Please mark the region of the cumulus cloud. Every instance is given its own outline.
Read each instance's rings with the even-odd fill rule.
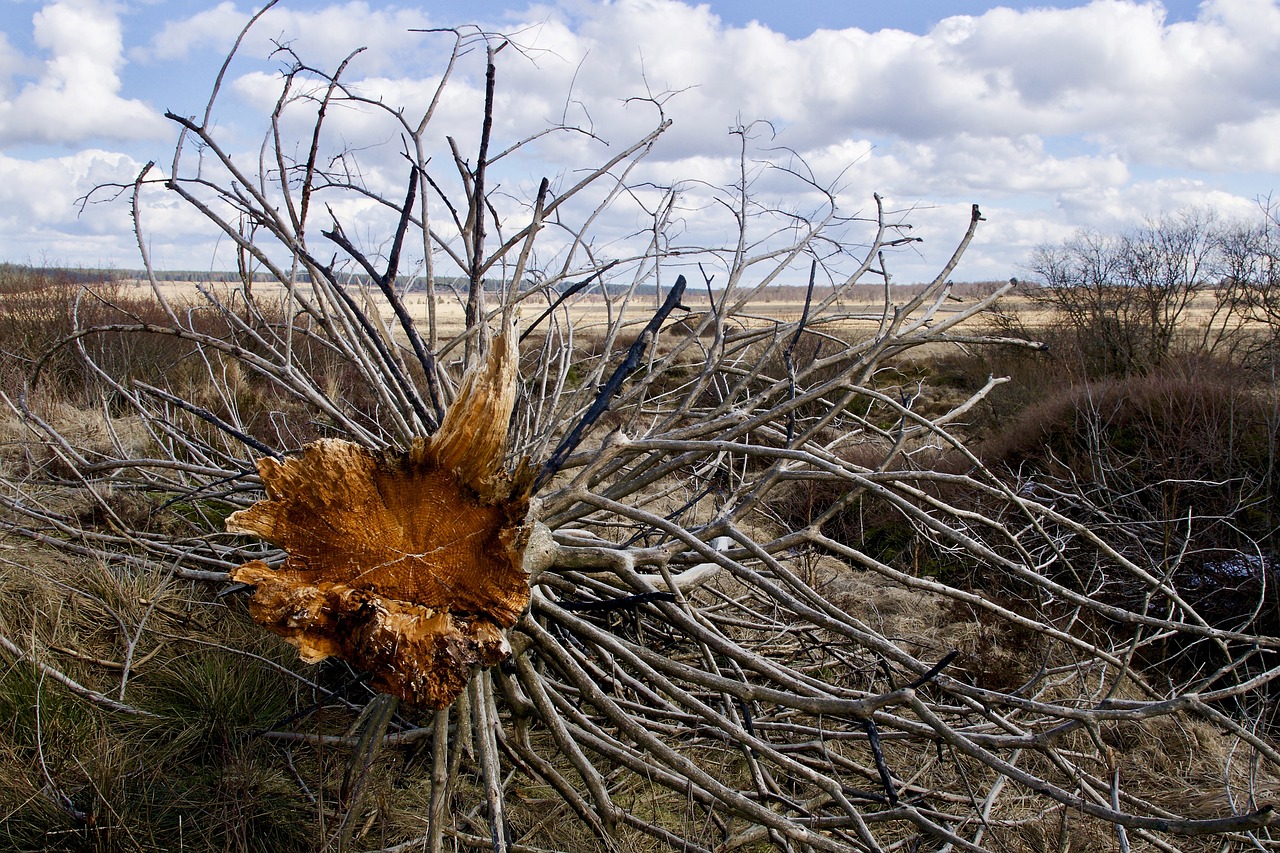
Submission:
[[[27,65],[27,59],[10,44],[7,34],[0,32],[0,98],[8,98],[12,95],[14,79]]]
[[[130,192],[120,197],[109,186],[130,185],[144,165],[125,153],[100,149],[89,149],[57,157],[21,158],[0,154],[0,231],[4,236],[4,261],[135,269],[141,265],[128,199]],[[141,193],[141,216],[153,261],[161,268],[231,268],[235,263],[233,248],[213,230],[201,214],[157,184],[165,175],[155,168],[147,176],[154,182]]]
[[[1210,0],[1196,20],[1170,23],[1159,3],[1103,0],[1069,8],[992,9],[982,15],[945,18],[931,32],[828,30],[790,40],[759,25],[728,27],[707,8],[666,0],[622,0],[575,9],[573,16],[543,7],[545,41],[575,74],[576,96],[595,105],[596,125],[614,127],[621,93],[636,94],[638,79],[653,92],[683,90],[663,105],[677,124],[655,156],[669,161],[665,173],[721,175],[733,147],[724,130],[744,118],[770,118],[779,130],[778,142],[800,150],[817,173],[831,179],[852,163],[842,182],[852,195],[877,189],[888,196],[934,203],[919,219],[936,223],[973,200],[1004,212],[1004,236],[978,241],[971,261],[995,275],[995,266],[1051,234],[1063,234],[1080,224],[1107,225],[1182,205],[1212,203],[1241,210],[1249,200],[1214,187],[1214,175],[1280,172],[1280,95],[1273,69],[1280,66],[1280,6],[1273,0]],[[1175,179],[1164,176],[1189,170],[1200,175]]]
[[[859,183],[870,181],[870,187],[892,187],[895,193],[923,198],[942,196],[996,200],[1029,194],[1049,194],[1097,187],[1122,186],[1131,176],[1126,164],[1114,154],[1056,156],[1046,150],[1043,140],[1034,136],[1011,137],[980,137],[962,133],[944,142],[903,142],[878,148],[866,140],[839,142],[805,154],[805,158],[819,173],[828,174],[855,163]]]
[[[1176,148],[1210,137],[1222,122],[1242,122],[1280,113],[1280,97],[1272,70],[1280,60],[1280,11],[1271,0],[1215,0],[1205,6],[1199,21],[1168,24],[1159,4],[1103,0],[1072,8],[993,9],[980,16],[952,16],[924,35],[899,31],[823,30],[793,41],[758,25],[726,27],[705,6],[693,7],[671,0],[624,0],[595,8],[572,34],[558,28],[554,47],[571,65],[586,57],[590,71],[579,76],[584,89],[599,97],[634,90],[641,75],[657,91],[697,87],[672,101],[672,109],[709,119],[735,113],[778,120],[814,144],[832,142],[851,131],[914,141],[934,140],[955,135],[1021,137],[1089,134],[1101,145],[1140,160],[1165,158]]]
[[[1027,6],[945,18],[928,31],[831,29],[792,39],[758,23],[728,25],[710,5],[674,0],[558,0],[524,6],[475,5],[480,25],[512,34],[513,47],[501,56],[494,140],[499,149],[564,120],[591,132],[546,135],[525,150],[518,164],[493,170],[506,205],[527,198],[543,173],[562,186],[654,127],[661,115],[676,122],[633,179],[683,184],[681,220],[689,235],[715,227],[712,185],[737,181],[740,125],[751,125],[751,158],[775,157],[842,190],[845,208],[860,209],[876,190],[942,236],[964,230],[970,202],[981,202],[991,221],[976,240],[964,277],[1006,277],[1020,251],[1084,224],[1101,226],[1190,203],[1243,207],[1241,173],[1273,181],[1280,172],[1280,94],[1273,69],[1280,66],[1279,0],[1205,0],[1196,18],[1172,23],[1155,0],[1097,0],[1064,8]],[[434,96],[452,37],[410,31],[453,24],[432,7],[414,8],[356,0],[275,7],[267,13],[243,45],[223,94],[218,130],[251,163],[279,93],[283,56],[270,57],[278,42],[289,44],[306,63],[331,70],[357,47],[366,47],[343,75],[353,92],[405,110],[404,120],[414,125]],[[0,43],[0,142],[78,138],[73,133],[109,135],[103,128],[146,128],[154,113],[120,95],[121,31],[116,14],[90,0],[61,0],[37,15],[37,65]],[[397,195],[405,179],[400,118],[384,109],[346,105],[329,110],[326,157],[349,152],[360,159],[360,177],[376,190]],[[164,25],[127,55],[160,73],[186,60],[202,63],[209,79],[251,12],[228,0]],[[460,65],[438,106],[426,140],[441,182],[457,180],[444,135],[473,153],[483,99],[482,62]],[[821,204],[821,193],[784,172],[752,167],[753,186],[781,208],[803,212]],[[302,98],[290,106],[283,127],[305,143],[315,104]],[[909,263],[925,273],[951,238],[937,235]],[[640,213],[599,225],[613,236],[635,231]]]
[[[106,183],[128,183],[134,179],[141,165],[123,154],[97,149],[89,149],[66,156],[31,160],[0,155],[0,229],[10,253],[9,259],[39,260],[46,255],[54,263],[97,263],[100,258],[119,258],[129,231],[128,209],[115,206],[91,206],[82,213],[79,200],[96,186]],[[101,253],[98,258],[83,259],[96,245]]]
[[[168,61],[186,58],[195,49],[217,52],[229,49],[249,18],[249,14],[237,9],[235,3],[227,0],[210,9],[204,10],[183,20],[166,22],[159,33],[154,36],[148,45],[134,48],[131,52],[131,57],[144,62]]]
[[[1097,191],[1064,193],[1059,199],[1059,205],[1067,214],[1070,221],[1104,230],[1128,227],[1147,218],[1190,207],[1206,207],[1216,210],[1226,218],[1254,216],[1258,211],[1253,201],[1216,188],[1202,180],[1186,177],[1165,177]]]
[[[75,218],[79,207],[76,201],[97,185],[113,182],[129,183],[135,177],[140,165],[120,153],[91,149],[63,157],[34,160],[18,159],[0,155],[0,202],[7,233],[22,223],[59,224]],[[88,221],[98,221],[92,217]]]
[[[360,0],[351,3],[280,5],[267,11],[247,36],[240,50],[247,57],[262,58],[280,46],[297,46],[303,61],[318,67],[333,67],[358,47],[369,48],[360,59],[363,69],[377,73],[395,68],[412,73],[430,65],[434,57],[414,57],[414,48],[422,45],[422,36],[411,31],[440,25],[428,8],[378,8]],[[236,3],[225,0],[218,5],[185,18],[169,21],[143,46],[139,46],[132,54],[141,61],[153,63],[182,59],[197,52],[219,57],[227,52],[254,12],[253,8],[239,8]]]
[[[155,137],[163,131],[163,119],[141,100],[121,98],[119,70],[123,61],[122,31],[114,9],[90,0],[71,0],[45,6],[33,16],[33,38],[42,55],[33,79],[17,85],[13,79],[13,70],[5,77],[7,93],[0,105],[0,145],[39,143],[80,143],[91,138],[127,140]]]
[[[551,120],[572,88],[569,113],[622,136],[650,122],[628,97],[652,95],[678,120],[659,157],[702,153],[725,142],[726,130],[737,122],[765,117],[790,133],[797,148],[835,144],[852,134],[930,144],[963,133],[975,138],[1022,139],[1088,135],[1103,160],[1119,152],[1132,162],[1157,161],[1212,139],[1220,126],[1250,124],[1280,113],[1280,93],[1267,83],[1280,47],[1280,25],[1274,0],[1214,0],[1196,22],[1167,24],[1159,4],[1101,0],[1071,9],[992,10],[981,16],[958,16],[941,21],[932,32],[825,30],[791,40],[760,25],[727,26],[707,8],[670,0],[620,0],[614,3],[532,7],[513,24],[529,64],[506,63],[502,88],[512,107]],[[393,95],[422,90],[421,56],[440,57],[440,44],[407,29],[438,24],[417,12],[371,10],[365,3],[346,3],[305,11],[272,10],[260,26],[261,35],[284,33],[303,55],[336,62],[358,44],[370,47],[347,73]],[[226,2],[211,11],[168,26],[153,44],[164,56],[198,43],[229,41],[239,19]],[[520,117],[501,114],[498,119],[517,127]],[[1257,51],[1239,50],[1246,37]]]

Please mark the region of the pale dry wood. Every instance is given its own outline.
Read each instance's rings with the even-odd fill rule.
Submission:
[[[524,569],[524,545],[528,538],[528,473],[509,474],[502,467],[515,391],[515,361],[508,335],[500,335],[485,360],[467,374],[437,433],[399,454],[376,454],[352,443],[329,438],[304,446],[300,455],[281,462],[269,457],[257,463],[268,498],[227,517],[227,531],[255,535],[284,549],[288,559],[277,569],[258,559],[232,570],[231,579],[255,587],[250,609],[256,620],[297,647],[301,658],[311,664],[336,655],[371,673],[374,685],[409,702],[440,708],[450,705],[471,678],[472,666],[491,666],[506,658],[510,647],[503,633],[527,606],[530,588]]]
[[[1233,845],[1277,849],[1269,803],[1280,797],[1280,757],[1264,707],[1280,673],[1259,604],[1230,626],[1211,623],[1156,553],[1134,545],[1169,529],[1127,516],[1072,483],[1017,482],[985,467],[966,446],[967,420],[998,391],[999,376],[972,393],[929,402],[921,391],[929,357],[987,345],[1035,347],[984,320],[1017,292],[1004,287],[959,303],[949,282],[984,218],[978,210],[934,281],[908,290],[892,283],[893,252],[916,240],[903,217],[872,198],[863,231],[833,189],[741,127],[738,185],[707,188],[730,236],[723,246],[691,246],[677,215],[693,186],[651,186],[641,166],[669,125],[656,98],[651,128],[520,203],[476,192],[485,163],[453,146],[432,161],[431,140],[458,133],[432,124],[444,85],[473,57],[501,77],[508,57],[486,33],[442,32],[454,51],[428,103],[400,108],[351,85],[349,66],[330,74],[299,63],[287,73],[256,173],[228,155],[215,122],[173,118],[203,159],[180,149],[166,189],[207,219],[261,276],[166,296],[162,317],[76,330],[69,347],[106,335],[158,335],[190,345],[199,382],[142,385],[97,372],[115,408],[141,423],[147,452],[132,453],[120,437],[93,447],[24,398],[6,401],[33,441],[23,469],[6,469],[0,502],[7,531],[118,565],[218,583],[234,575],[257,586],[254,609],[312,660],[338,653],[372,674],[374,685],[439,711],[383,738],[386,749],[432,739],[428,833],[385,848],[501,847],[515,818],[511,774],[543,780],[605,849],[626,849],[638,833],[670,849],[736,849],[762,844],[790,850],[1018,849],[1035,827],[1061,823],[1063,843],[1199,850]],[[295,146],[286,134],[299,109],[353,109],[405,141],[414,191],[382,195],[348,166],[361,162],[318,120]],[[1110,746],[1148,731],[1211,745],[1183,751],[1168,783],[1204,787],[1203,796],[1174,798],[1139,786],[1136,764],[1163,756]],[[396,223],[385,235],[337,221],[319,238],[313,221],[320,200],[370,202]],[[863,517],[938,559],[932,566],[835,532],[843,522]],[[134,521],[119,497],[128,492],[186,510],[165,529]],[[755,175],[789,182],[811,209],[770,209]],[[1000,596],[949,577],[948,565],[997,574],[1018,594]],[[595,230],[611,211],[640,223],[637,241],[600,241]],[[663,322],[653,320],[676,275],[704,273]],[[529,496],[530,475],[580,426],[582,434]],[[360,739],[279,731],[269,737],[324,746],[358,745]],[[804,300],[770,305],[771,287],[813,280]],[[62,684],[104,707],[136,712],[61,675]],[[126,187],[135,207],[158,180],[148,171]],[[1213,661],[1201,669],[1160,657],[1166,647]],[[391,261],[418,245],[422,267],[408,274]],[[318,691],[318,681],[273,662],[272,670]],[[538,321],[519,338],[509,325],[519,312]],[[93,508],[92,519],[71,509],[73,494]],[[453,812],[463,789],[484,792]],[[812,499],[807,516],[786,503]],[[220,316],[223,334],[198,321]]]

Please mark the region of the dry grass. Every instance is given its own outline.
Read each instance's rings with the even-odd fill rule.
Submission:
[[[734,322],[747,329],[798,321],[804,312],[804,293],[800,291],[777,299],[770,297],[755,301],[734,316]],[[844,318],[834,331],[854,335],[875,328],[884,312],[883,300],[875,288],[866,287],[857,302],[841,302],[839,309]],[[570,321],[575,329],[589,334],[593,330],[606,328],[611,313],[603,297],[587,293],[575,297],[567,303]],[[446,291],[438,295],[435,313],[439,334],[446,339],[465,332],[465,294]],[[163,296],[179,305],[194,305],[203,301],[202,289],[226,290],[229,285],[174,281],[166,281],[159,284]],[[1049,318],[1049,311],[1026,296],[1015,294],[1004,298],[1000,303],[1006,311],[1015,313],[1031,327],[1039,327]],[[144,281],[124,279],[112,283],[112,289],[125,302],[143,304],[154,298],[151,286]],[[420,290],[403,296],[404,305],[413,320],[424,328],[429,316],[427,296]],[[694,315],[710,306],[706,292],[690,288],[682,301]],[[632,308],[639,323],[645,322],[658,303],[650,298],[638,298]],[[268,301],[279,288],[278,283],[255,283],[255,298]],[[977,298],[964,296],[959,302],[946,302],[940,310],[941,317],[957,312]],[[393,325],[394,312],[379,298],[375,307],[387,325]],[[543,303],[524,308],[526,322],[547,306]],[[909,298],[915,288],[911,285],[894,294],[896,303]],[[299,284],[296,291],[304,297],[311,296],[311,285]],[[1206,311],[1211,308],[1211,297],[1202,297],[1200,302]]]
[[[0,635],[15,639],[24,657],[0,652],[0,846],[15,851],[69,850],[188,851],[307,851],[323,849],[350,805],[342,800],[341,782],[352,760],[352,747],[314,740],[344,736],[369,692],[344,665],[301,665],[294,650],[252,624],[240,595],[217,598],[204,586],[125,571],[20,542],[0,541]],[[356,817],[356,849],[375,849],[424,836],[430,783],[430,736],[403,748],[384,751],[372,769]],[[555,794],[536,779],[525,779],[509,801],[511,833],[517,841],[550,850],[594,850],[588,832],[559,806]],[[465,755],[454,807],[479,837],[486,834],[477,767]],[[48,662],[90,690],[122,701],[148,716],[117,714],[79,697],[31,664]],[[624,849],[649,850],[651,842],[623,830]],[[678,809],[668,794],[648,798],[646,808]],[[411,728],[428,721],[413,715],[398,717],[393,728]],[[313,741],[282,741],[267,730]],[[647,795],[636,791],[637,810]]]
[[[346,812],[339,788],[354,753],[345,745],[279,741],[263,735],[268,730],[310,737],[343,735],[356,716],[341,697],[362,703],[368,694],[343,665],[302,666],[292,650],[251,624],[238,595],[219,599],[201,585],[121,570],[21,543],[0,542],[0,634],[21,643],[26,659],[4,655],[0,689],[0,818],[0,846],[14,850],[319,850]],[[828,560],[808,568],[817,587],[835,604],[911,652],[935,659],[952,647],[962,652],[951,673],[995,688],[1026,677],[1039,666],[1046,650],[937,595],[887,585],[879,578]],[[1280,798],[1280,781],[1237,757],[1233,742],[1202,722],[1180,715],[1147,723],[1114,724],[1099,733],[1115,753],[1126,790],[1183,810],[1192,791],[1198,814],[1217,814]],[[380,849],[425,835],[430,766],[428,736],[406,747],[385,750],[373,768],[357,821],[358,849]],[[1031,812],[1036,806],[1011,785],[991,814],[992,840],[1012,850],[1114,850],[1114,829],[1076,814]],[[542,781],[518,773],[508,805],[512,837],[533,848],[562,851],[596,851],[597,843]],[[943,792],[986,781],[983,768],[888,743],[885,757],[922,789]],[[638,815],[685,828],[686,838],[711,843],[719,831],[675,795],[655,786],[617,795],[614,800]],[[118,699],[130,645],[134,648],[123,700],[156,718],[127,717],[101,709],[37,672],[30,660],[48,661],[89,689]],[[486,837],[478,768],[465,759],[454,807],[478,840]],[[873,763],[865,744],[847,743],[832,752],[864,771],[847,775],[849,785],[874,791]],[[699,745],[695,737],[686,748],[704,765],[745,773],[741,755]],[[653,839],[621,829],[618,840],[624,850],[655,850]],[[1081,670],[1082,683],[1063,682],[1062,692],[1089,695],[1089,671]],[[427,720],[405,716],[397,726],[423,725]],[[1183,846],[1185,850],[1218,849],[1208,842]],[[792,722],[821,727],[821,720],[796,717]],[[1229,804],[1224,779],[1237,795]]]
[[[251,624],[241,597],[161,574],[82,560],[15,538],[0,540],[0,632],[23,652],[0,654],[0,846],[15,850],[321,850],[353,804],[343,801],[342,780],[353,758],[351,745],[329,739],[345,735],[370,693],[343,664],[300,665],[293,650]],[[892,585],[829,558],[810,566],[797,559],[796,572],[805,572],[828,600],[912,654],[930,660],[959,649],[952,674],[985,686],[1010,690],[1045,666],[1062,668],[1061,695],[1092,696],[1091,672],[1037,635],[1018,631],[939,595]],[[1152,721],[1105,726],[1095,733],[1110,749],[1125,787],[1173,810],[1223,815],[1280,798],[1280,780],[1237,757],[1237,744],[1203,722],[1181,714]],[[365,798],[354,806],[360,849],[380,849],[424,836],[430,783],[429,736],[383,753],[370,772]],[[1010,784],[991,812],[990,845],[1011,850],[1117,850],[1114,828],[1059,809],[1042,811]],[[141,455],[153,439],[133,419],[114,416],[109,405],[85,406],[83,373],[71,383],[55,382],[35,390],[42,412],[85,449],[127,448]],[[598,844],[549,787],[519,771],[508,804],[512,838],[534,849],[594,851]],[[937,793],[962,791],[990,770],[936,751],[888,743],[885,754],[895,768],[912,768],[911,785]],[[688,839],[710,844],[722,833],[686,801],[656,785],[615,793],[615,801],[640,817],[683,830]],[[33,363],[64,333],[65,314],[41,326],[41,312],[24,309],[3,315],[3,322],[28,322],[25,346],[4,351],[11,370]],[[0,463],[14,473],[56,464],[46,449],[8,417],[0,419]],[[488,832],[475,761],[464,753],[452,811],[481,843]],[[954,372],[953,390],[962,390],[991,364],[950,363],[954,350],[900,369],[902,385]],[[875,788],[872,758],[864,742],[848,742],[832,752],[850,764],[850,785]],[[725,777],[747,773],[742,757],[691,736],[686,747],[701,763],[721,766]],[[38,668],[39,662],[55,666],[86,688],[144,713],[124,715],[75,695]],[[119,354],[147,370],[172,370],[184,352],[158,346]],[[742,323],[762,324],[799,317],[800,302],[761,303]],[[582,299],[571,310],[586,339],[604,316],[604,307]],[[110,300],[146,317],[146,293],[121,285]],[[655,850],[653,839],[622,828],[618,843],[623,850]],[[276,406],[244,379],[244,410]],[[46,288],[43,295],[56,304],[74,296],[80,285]],[[461,308],[448,307],[438,317],[451,332],[461,328]],[[877,663],[867,655],[864,670],[831,677],[875,677]],[[428,720],[407,714],[393,724],[401,730],[425,725]],[[841,332],[856,337],[869,321],[850,318]],[[783,517],[804,510],[775,503],[770,510]],[[1046,777],[1071,788],[1050,766],[1037,767]],[[849,314],[875,314],[876,307],[847,305]],[[176,303],[196,296],[178,287],[170,294]],[[1220,842],[1204,842],[1183,849],[1218,849]],[[1027,313],[1023,322],[1031,327],[1045,319]],[[1133,850],[1156,849],[1135,837]],[[546,745],[546,733],[532,731],[534,741]],[[744,634],[743,643],[774,641]],[[797,718],[794,722],[819,727],[822,721]],[[561,771],[571,772],[561,757],[552,757]]]
[[[289,656],[249,627],[234,603],[213,605],[206,593],[189,585],[54,554],[35,548],[4,542],[0,631],[21,645],[25,659],[8,659],[3,676],[4,717],[12,721],[0,748],[5,766],[0,792],[5,844],[13,850],[69,849],[259,849],[295,846],[306,837],[305,815],[277,800],[285,778],[277,749],[248,735],[287,714],[300,699],[294,685],[277,670]],[[74,695],[32,666],[32,660],[50,663],[92,691],[119,699],[152,716],[116,715]]]
[[[1058,679],[1053,695],[1057,700],[1090,704],[1094,680],[1091,661],[1073,659],[1068,651],[1028,632],[1015,632],[986,615],[929,592],[890,587],[876,574],[851,569],[826,559],[815,570],[816,585],[831,602],[908,650],[927,658],[954,649],[960,653],[949,673],[987,688],[1014,690],[1044,669],[1075,673]],[[1100,745],[1111,764],[1099,759],[1090,770],[1103,780],[1118,772],[1121,790],[1141,796],[1160,808],[1206,815],[1231,815],[1280,799],[1280,773],[1251,761],[1239,743],[1196,716],[1176,714],[1142,721],[1114,721],[1101,725],[1095,733],[1077,731],[1062,746],[1084,755]],[[1119,849],[1115,827],[1060,809],[1044,810],[1044,804],[1011,785],[989,814],[993,849],[1094,851]],[[886,754],[896,766],[920,767],[914,781],[936,792],[956,792],[971,788],[985,791],[991,770],[951,755],[948,762],[928,750],[911,755],[886,744]],[[1068,788],[1078,784],[1039,755],[1028,754],[1022,769],[1034,769],[1045,779]],[[1181,840],[1179,850],[1224,850],[1221,840]],[[1144,843],[1140,835],[1131,838],[1134,851],[1164,849]],[[1114,699],[1137,699],[1141,691],[1119,689]]]

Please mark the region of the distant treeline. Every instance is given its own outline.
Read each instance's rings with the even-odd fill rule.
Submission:
[[[43,281],[78,284],[85,283],[94,283],[130,277],[129,275],[113,270],[77,267],[73,268],[27,265],[4,262],[0,264],[0,281]]]
[[[0,277],[24,276],[62,282],[89,283],[108,281],[147,281],[148,275],[144,269],[38,266],[7,263],[0,263]],[[204,270],[180,270],[155,270],[153,274],[157,282],[241,283],[242,275],[236,271]],[[465,287],[467,280],[461,277],[437,276],[437,288]],[[341,278],[344,283],[371,285],[373,280],[365,274],[343,274]],[[404,278],[399,281],[400,288],[411,292],[426,287],[420,278]],[[255,273],[252,281],[265,283],[275,281],[274,276],[266,273]],[[304,284],[311,284],[311,276],[304,270],[299,270],[297,281]],[[487,289],[497,292],[498,283],[487,284]]]
[[[143,270],[104,268],[37,266],[0,263],[0,280],[16,277],[76,284],[110,281],[147,281],[147,273]],[[241,283],[242,279],[240,272],[211,270],[155,270],[154,275],[158,282],[189,282],[215,284]],[[803,286],[771,285],[758,297],[762,302],[804,302],[807,288]],[[979,282],[956,282],[952,292],[961,297],[986,296],[1004,282],[983,281]],[[631,285],[603,283],[596,280],[581,293],[585,296],[600,295],[621,296]],[[436,276],[436,286],[438,293],[465,292],[469,281],[464,277]],[[426,286],[425,279],[418,277],[403,277],[396,283],[400,293],[422,293]],[[883,286],[868,283],[854,289],[851,295],[872,301],[882,296]],[[366,274],[343,274],[341,282],[360,286],[372,286],[373,282]],[[652,284],[635,286],[635,295],[639,297],[658,297],[657,288]],[[706,293],[705,287],[691,287],[687,290],[686,301],[701,301]],[[924,286],[920,284],[894,284],[894,295],[902,296]],[[497,293],[506,289],[506,283],[488,280],[485,291]],[[254,274],[254,282],[270,283],[275,278],[267,274]],[[299,270],[298,283],[311,284],[310,274]],[[561,291],[577,285],[577,281],[563,281],[555,289]],[[823,291],[820,286],[815,292],[819,297]]]

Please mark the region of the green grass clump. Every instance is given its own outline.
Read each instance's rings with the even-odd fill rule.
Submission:
[[[298,665],[292,651],[251,624],[239,604],[217,605],[198,589],[85,561],[67,561],[28,547],[0,565],[0,631],[26,652],[20,660],[6,653],[0,661],[0,849],[23,850],[308,850],[316,848],[318,811],[292,773],[284,747],[261,736],[309,701],[285,667]],[[123,714],[81,697],[32,664],[33,658],[57,669],[89,689],[132,706],[141,714]],[[121,664],[134,643],[133,665],[126,680]]]

